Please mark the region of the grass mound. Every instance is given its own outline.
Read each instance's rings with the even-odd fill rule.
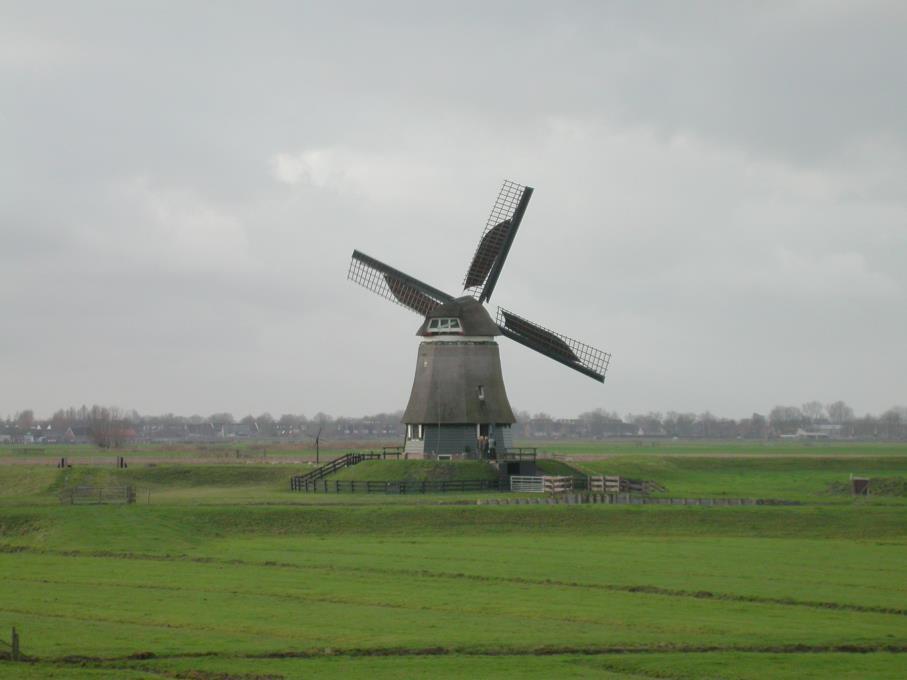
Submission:
[[[536,464],[539,475],[560,476],[585,476],[586,473],[564,462],[552,459],[537,459]]]
[[[47,466],[43,467],[35,466],[0,466],[0,499],[11,499],[45,492],[54,485],[60,475],[60,471],[53,467]]]
[[[290,475],[299,470],[297,466],[257,465],[180,465],[176,464],[118,469],[114,468],[80,467],[59,471],[49,490],[54,491],[78,485],[133,485],[153,488],[222,487],[284,484]]]
[[[869,494],[875,496],[884,496],[907,497],[907,478],[899,477],[881,477],[879,478],[871,478],[869,482]],[[835,481],[828,485],[828,493],[836,495],[849,495],[852,493],[850,481]]]
[[[354,466],[343,469],[330,478],[345,481],[405,481],[410,482],[433,481],[490,480],[497,479],[497,470],[489,464],[481,461],[449,461],[403,460],[401,461],[365,461]]]

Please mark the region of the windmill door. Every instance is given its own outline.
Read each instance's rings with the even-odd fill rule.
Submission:
[[[489,424],[478,424],[477,429],[477,446],[476,450],[479,452],[481,458],[488,458],[490,453],[489,448],[489,442],[490,428]]]

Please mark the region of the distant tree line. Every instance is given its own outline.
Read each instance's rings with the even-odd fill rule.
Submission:
[[[30,408],[0,421],[0,436],[5,441],[90,442],[104,448],[116,448],[128,441],[210,441],[241,438],[311,442],[319,432],[323,443],[335,440],[388,440],[403,439],[402,411],[355,417],[336,417],[320,412],[309,418],[301,414],[283,414],[276,418],[268,412],[236,418],[230,413],[183,416],[174,414],[150,415],[95,405],[57,410],[49,419],[38,419]],[[777,405],[766,414],[754,413],[748,417],[737,419],[719,417],[707,412],[699,413],[671,411],[621,415],[601,408],[585,412],[573,418],[556,418],[543,412],[518,411],[514,434],[517,439],[599,439],[621,437],[712,439],[769,439],[781,437],[825,439],[907,440],[907,407],[895,406],[880,414],[857,416],[852,408],[842,400],[827,404],[813,401],[798,406]]]
[[[856,416],[853,409],[842,400],[827,404],[812,400],[800,406],[775,406],[766,414],[754,413],[748,417],[737,419],[718,417],[709,412],[698,413],[669,411],[621,415],[601,409],[581,413],[576,419],[556,419],[544,413],[531,414],[519,411],[518,436],[547,438],[558,437],[601,438],[620,436],[636,436],[709,439],[766,439],[782,437],[797,437],[805,439],[846,438],[899,440],[907,439],[907,407],[895,406],[879,415]]]

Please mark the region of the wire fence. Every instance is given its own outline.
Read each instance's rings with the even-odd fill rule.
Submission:
[[[61,503],[74,505],[87,504],[134,504],[136,500],[136,489],[133,485],[115,486],[101,486],[82,485],[65,488],[60,492],[59,497]]]

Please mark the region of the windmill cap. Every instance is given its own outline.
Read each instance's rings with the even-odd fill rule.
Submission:
[[[496,336],[502,333],[483,305],[471,296],[464,296],[441,304],[432,309],[418,330],[416,334],[420,336],[426,336],[429,322],[436,318],[455,318],[459,319],[464,336]]]

